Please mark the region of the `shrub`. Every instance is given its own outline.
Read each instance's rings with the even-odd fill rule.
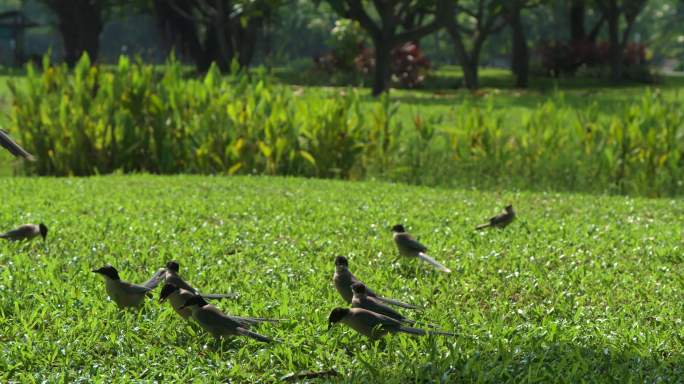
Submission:
[[[38,155],[38,162],[29,165],[28,172],[43,175],[86,175],[116,171],[166,173],[184,172],[201,173],[243,173],[290,174],[327,177],[348,175],[348,164],[355,164],[357,160],[345,156],[356,156],[359,152],[348,148],[356,146],[359,139],[352,133],[348,119],[358,120],[355,95],[303,103],[286,88],[272,86],[262,71],[253,74],[237,73],[225,79],[214,65],[202,79],[184,79],[182,66],[172,58],[158,72],[154,67],[122,57],[114,69],[92,65],[85,55],[71,72],[65,65],[51,66],[45,59],[42,74],[28,66],[25,88],[9,83],[14,99],[11,118],[28,150]],[[331,171],[333,162],[339,168],[339,172]],[[326,158],[335,156],[336,161]]]
[[[495,111],[491,102],[483,106],[466,101],[453,110],[454,120],[426,120],[418,113],[408,120],[397,119],[399,105],[386,94],[371,108],[361,108],[357,93],[349,90],[329,98],[300,97],[284,87],[272,84],[262,71],[221,75],[214,65],[202,79],[186,78],[182,66],[172,59],[160,68],[121,58],[115,68],[93,66],[85,56],[71,72],[65,65],[51,66],[45,59],[41,74],[29,66],[24,86],[9,83],[14,99],[9,130],[16,133],[24,146],[39,159],[26,167],[27,173],[45,175],[87,175],[112,172],[203,173],[293,175],[353,179],[371,177],[417,184],[469,187],[537,188],[605,192],[649,196],[684,195],[684,110],[681,99],[666,97],[656,91],[648,91],[638,100],[614,106],[613,115],[602,114],[596,101],[579,110],[566,104],[560,93],[512,124]]]
[[[423,53],[416,43],[408,42],[401,46],[397,47],[392,50],[391,58],[392,80],[396,85],[406,88],[414,88],[420,86],[424,81],[431,67],[431,63]],[[364,75],[369,75],[373,73],[375,66],[375,54],[373,50],[368,48],[363,48],[355,60],[355,66],[357,71]]]
[[[562,75],[574,75],[580,67],[595,68],[605,68],[610,67],[609,42],[595,42],[583,40],[577,40],[568,42],[556,41],[545,41],[541,43],[538,49],[541,59],[542,66],[547,74],[554,77]],[[623,52],[623,62],[625,73],[640,73],[643,67],[648,67],[648,57],[645,45],[636,43],[628,43]],[[589,71],[600,74],[607,71]]]

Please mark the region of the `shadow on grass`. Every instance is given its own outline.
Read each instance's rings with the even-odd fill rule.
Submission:
[[[658,382],[667,383],[680,382],[684,376],[684,355],[667,352],[650,354],[622,351],[615,351],[603,346],[580,346],[568,343],[545,343],[533,340],[527,340],[531,345],[498,350],[493,345],[489,351],[454,349],[449,356],[436,356],[430,363],[418,365],[405,364],[405,369],[388,372],[384,371],[377,378],[377,372],[366,371],[348,372],[340,382],[371,382],[381,379],[385,383],[423,383],[446,382],[452,383],[469,382],[487,383],[528,382],[561,383],[596,382]],[[459,348],[457,341],[454,348]]]

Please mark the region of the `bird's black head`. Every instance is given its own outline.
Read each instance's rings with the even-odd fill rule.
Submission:
[[[402,233],[405,232],[405,229],[403,225],[401,224],[397,224],[392,227],[392,232]]]
[[[338,307],[333,309],[329,315],[328,322],[328,330],[336,323],[340,321],[349,313],[349,309],[347,308]]]
[[[179,263],[175,261],[170,261],[166,263],[166,268],[176,273],[180,272],[179,271]]]
[[[195,295],[186,301],[184,305],[179,309],[181,309],[195,305],[197,305],[200,307],[202,307],[208,304],[200,295]]]
[[[120,280],[120,278],[117,270],[112,266],[108,264],[98,269],[92,270],[92,272],[100,274],[108,277],[112,279],[113,280]]]
[[[351,285],[351,288],[354,294],[366,295],[366,287],[363,283],[357,282],[356,282]]]
[[[166,283],[163,287],[160,293],[159,300],[160,303],[164,301],[171,294],[179,289],[176,285],[170,283]]]
[[[505,209],[508,213],[509,212],[513,211],[513,207],[512,204],[510,204],[506,206]]]
[[[42,237],[45,241],[48,232],[48,228],[47,227],[44,223],[40,223],[39,226],[39,230]]]
[[[338,266],[343,266],[348,267],[348,260],[343,256],[337,256],[335,259],[335,265]]]

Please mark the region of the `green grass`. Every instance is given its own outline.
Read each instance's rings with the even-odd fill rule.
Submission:
[[[47,245],[0,243],[0,382],[128,382],[133,381],[272,382],[291,371],[337,369],[341,382],[678,382],[684,375],[684,337],[682,281],[684,203],[680,200],[653,200],[591,195],[432,189],[371,182],[362,183],[262,177],[193,177],[112,176],[88,178],[4,178],[0,225],[7,229],[26,222],[46,221],[50,229]],[[182,276],[208,292],[239,291],[241,299],[217,303],[219,307],[232,314],[289,318],[289,323],[255,328],[281,342],[266,346],[241,337],[218,345],[196,326],[184,322],[170,308],[149,300],[140,312],[121,312],[106,298],[103,281],[89,270],[109,262],[116,266],[124,279],[141,282],[170,258],[180,261]],[[376,344],[339,325],[326,332],[328,311],[344,304],[331,285],[334,255],[347,255],[353,271],[372,287],[386,295],[426,306],[424,311],[405,314],[459,333],[455,338],[418,338],[399,334]],[[431,249],[431,254],[455,271],[449,275],[435,272],[422,264],[397,258],[388,227],[401,221]],[[504,231],[474,232],[473,227],[509,202],[515,203],[520,219]]]
[[[626,82],[620,85],[615,85],[604,79],[582,77],[554,79],[549,77],[531,76],[529,89],[515,89],[514,79],[508,69],[480,68],[480,81],[481,89],[474,93],[461,87],[462,71],[458,66],[443,66],[434,71],[422,88],[412,90],[406,89],[391,89],[392,100],[400,103],[399,118],[410,121],[416,114],[448,127],[455,119],[456,108],[461,104],[467,102],[474,106],[483,106],[491,102],[495,111],[511,121],[519,122],[523,115],[537,108],[547,100],[562,93],[564,101],[569,105],[580,110],[586,108],[594,102],[598,103],[601,111],[607,115],[620,110],[623,104],[638,99],[647,87],[658,88],[666,94],[684,98],[680,90],[684,88],[684,77],[670,76],[661,76],[660,82],[655,84],[647,84],[639,82]],[[303,86],[303,96],[313,98],[332,97],[345,88],[325,86],[331,81],[329,76],[318,78],[309,71],[299,69],[295,71],[283,68],[275,70],[275,75],[282,83],[297,86]],[[371,96],[369,88],[364,88],[363,99],[369,109],[379,102]]]

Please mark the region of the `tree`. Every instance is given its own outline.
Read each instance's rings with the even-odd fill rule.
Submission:
[[[437,30],[439,26],[435,18],[423,17],[434,12],[434,0],[374,0],[370,1],[356,0],[326,0],[340,16],[357,21],[368,34],[372,40],[375,51],[375,65],[372,92],[374,96],[380,95],[389,88],[391,76],[391,55],[392,49],[405,43],[419,40],[423,37]]]
[[[73,66],[84,53],[87,53],[94,62],[97,57],[99,49],[99,38],[103,28],[103,17],[102,13],[105,8],[109,6],[108,2],[104,0],[42,0],[42,2],[54,12],[58,19],[58,28],[62,37],[64,46],[65,60],[69,66]]]
[[[611,68],[611,76],[614,81],[620,81],[623,76],[623,54],[626,46],[629,40],[630,34],[637,17],[641,12],[646,4],[646,0],[597,0],[599,6],[603,13],[608,25],[609,45],[609,53]],[[620,34],[620,18],[624,17],[624,28]]]
[[[254,55],[257,38],[267,19],[271,16],[273,9],[281,4],[279,0],[155,0],[155,12],[161,29],[169,39],[172,45],[191,56],[200,70],[205,71],[213,61],[224,71],[230,68],[232,62],[235,58],[240,66],[248,66]]]
[[[587,34],[586,27],[586,20],[587,0],[569,0],[568,13],[570,32],[570,41],[575,42],[595,42],[606,20],[605,15],[601,12],[599,12],[600,16],[594,23]],[[595,2],[589,1],[590,6]]]
[[[445,27],[452,39],[457,57],[463,69],[465,86],[470,89],[478,89],[478,77],[479,57],[483,44],[490,35],[499,31],[505,27],[506,23],[505,13],[506,9],[503,3],[509,0],[438,0],[437,17],[441,25]],[[466,35],[469,39],[470,51],[466,45]]]

